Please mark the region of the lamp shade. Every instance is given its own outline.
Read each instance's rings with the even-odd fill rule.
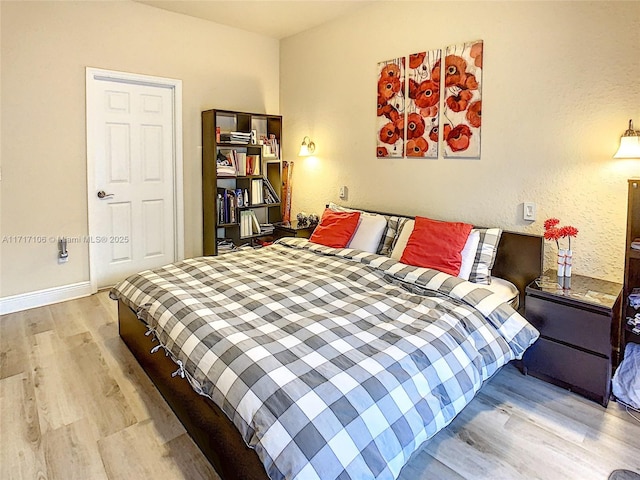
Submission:
[[[298,156],[302,157],[309,156],[313,155],[315,151],[315,143],[307,136],[305,136],[301,145],[300,150]]]
[[[636,158],[640,159],[640,131],[634,130],[633,121],[629,119],[629,127],[622,136],[620,142],[620,146],[614,157],[615,158],[625,159]]]
[[[299,154],[298,155],[302,157],[306,156],[310,156],[312,154],[310,154],[308,146],[304,143],[303,143],[300,148]]]
[[[622,136],[620,142],[620,146],[614,157],[622,159],[636,158],[640,159],[640,136]]]

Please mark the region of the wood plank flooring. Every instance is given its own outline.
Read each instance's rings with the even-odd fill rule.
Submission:
[[[164,479],[219,479],[216,474],[118,336],[116,304],[103,292],[89,297],[0,317],[0,480],[62,479]],[[402,480],[459,479],[591,479],[605,480],[611,471],[622,468],[640,472],[640,425],[613,401],[607,409],[562,389],[523,375],[512,366],[507,366],[492,379],[464,411],[445,429],[424,445],[412,458],[401,474]]]

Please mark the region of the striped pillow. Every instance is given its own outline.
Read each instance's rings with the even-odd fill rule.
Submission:
[[[498,228],[481,229],[476,229],[480,234],[480,239],[474,263],[468,280],[475,283],[489,285],[491,282],[491,271],[495,262],[498,244],[501,236],[502,230]]]

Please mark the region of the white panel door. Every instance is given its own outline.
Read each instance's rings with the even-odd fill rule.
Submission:
[[[93,168],[93,185],[89,184],[89,202],[92,279],[98,288],[113,285],[130,274],[176,261],[174,178],[174,126],[173,91],[166,87],[96,77],[87,98],[88,150],[93,157],[87,164]]]

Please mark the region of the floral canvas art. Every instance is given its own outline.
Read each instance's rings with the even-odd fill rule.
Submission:
[[[400,158],[404,156],[404,130],[405,100],[404,96],[405,78],[405,57],[378,63],[377,102],[377,157],[393,157]]]
[[[408,82],[408,94],[406,130],[406,157],[415,157],[438,158],[438,138],[441,70],[441,50],[428,51],[409,55]]]
[[[442,125],[443,133],[444,157],[449,158],[466,158],[479,159],[481,150],[482,75],[483,63],[483,40],[476,41],[447,47],[445,56],[444,79],[445,96]]]

